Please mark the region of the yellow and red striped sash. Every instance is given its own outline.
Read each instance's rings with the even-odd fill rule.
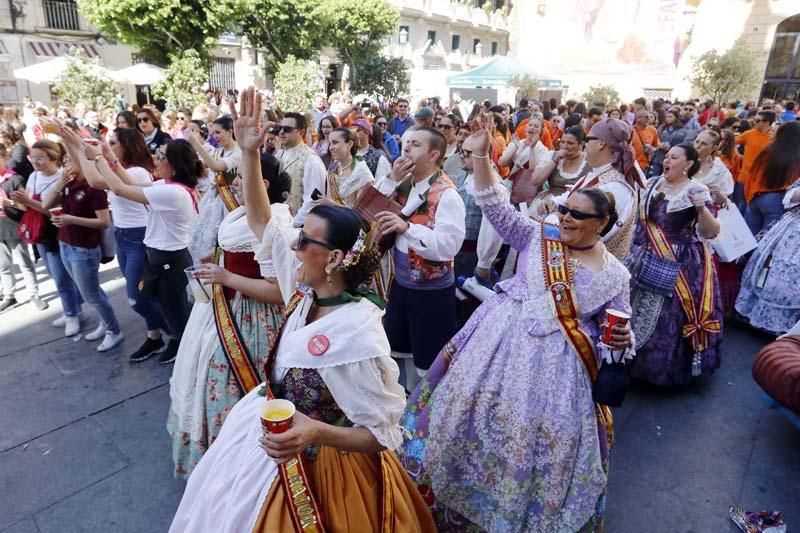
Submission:
[[[560,232],[558,226],[542,223],[542,264],[545,276],[545,284],[551,299],[556,318],[564,335],[583,363],[593,383],[599,372],[594,344],[591,338],[580,326],[578,319],[578,308],[573,289],[573,280],[569,265],[568,249],[560,240]],[[610,409],[607,405],[597,404],[597,423],[605,427],[609,450],[613,443],[613,419]]]
[[[236,199],[225,178],[224,173],[217,173],[215,176],[215,181],[218,193],[222,199],[225,206],[229,212],[234,210],[239,207],[239,203]]]
[[[242,392],[246,394],[257,386],[261,381],[252,365],[248,352],[232,316],[228,301],[224,293],[224,286],[216,282],[213,286],[213,306],[215,321],[221,346],[232,369]]]
[[[322,533],[326,531],[320,510],[312,491],[310,482],[303,461],[303,451],[285,463],[279,465],[279,474],[286,498],[293,524],[295,533]],[[296,308],[305,295],[297,290],[286,306],[284,321],[270,351],[264,375],[269,376],[269,372],[274,362],[280,340],[289,317]],[[275,399],[268,378],[265,382],[265,390],[267,399]]]

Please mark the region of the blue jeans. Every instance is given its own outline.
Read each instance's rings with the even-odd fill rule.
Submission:
[[[40,243],[35,245],[39,255],[44,261],[47,269],[50,275],[53,279],[56,285],[57,292],[61,301],[64,315],[68,317],[74,317],[78,315],[83,300],[73,279],[65,267],[58,252],[49,252],[44,244]]]
[[[768,228],[783,216],[784,210],[782,201],[785,192],[768,192],[757,195],[747,206],[745,213],[745,219],[754,236],[763,230]]]
[[[95,308],[104,326],[115,335],[121,331],[116,317],[107,295],[100,286],[99,279],[99,268],[101,256],[101,252],[99,247],[91,249],[73,246],[63,242],[59,242],[62,262],[65,268],[75,282],[81,294],[86,301]]]
[[[115,237],[117,245],[117,258],[120,269],[126,281],[126,289],[128,301],[134,311],[145,319],[148,331],[162,330],[167,331],[167,327],[160,309],[155,301],[141,293],[140,286],[146,261],[146,248],[143,242],[145,227],[138,228],[115,228]]]
[[[746,211],[746,201],[744,193],[745,186],[744,183],[736,182],[734,187],[734,191],[732,197],[734,203],[742,215],[744,215]]]

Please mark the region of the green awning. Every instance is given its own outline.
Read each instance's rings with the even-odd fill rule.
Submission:
[[[548,89],[561,88],[561,81],[537,74],[511,58],[504,56],[496,56],[495,58],[483,65],[472,70],[447,77],[448,86],[465,88],[470,87],[480,87],[505,86],[515,76],[529,75],[538,81],[541,88]]]

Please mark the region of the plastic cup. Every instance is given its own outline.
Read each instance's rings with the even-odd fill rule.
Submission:
[[[606,309],[606,322],[607,324],[603,332],[602,339],[601,339],[604,344],[608,344],[611,340],[613,330],[616,325],[626,325],[630,319],[630,316],[624,312],[612,309]]]
[[[262,427],[265,433],[283,433],[292,427],[294,415],[296,411],[294,404],[290,401],[282,399],[266,400],[259,408]]]
[[[43,131],[48,134],[56,134],[58,131],[58,125],[51,120],[43,120],[42,125]]]
[[[63,208],[62,206],[58,206],[49,209],[51,216],[61,216],[63,213]]]
[[[206,303],[211,300],[212,289],[210,284],[205,284],[199,279],[194,277],[194,272],[203,268],[203,265],[194,265],[183,269],[188,279],[190,288],[192,292],[195,302]]]

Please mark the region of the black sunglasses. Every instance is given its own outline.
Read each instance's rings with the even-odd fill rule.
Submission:
[[[576,220],[585,220],[595,218],[604,218],[603,216],[596,214],[586,213],[582,211],[568,208],[566,205],[558,205],[557,208],[558,212],[562,215],[569,215]]]
[[[298,128],[290,126],[281,126],[276,128],[278,133],[282,131],[287,132],[285,133],[290,133],[298,129]]]
[[[299,232],[297,242],[297,249],[302,250],[309,244],[315,244],[323,247],[329,250],[336,250],[336,247],[328,243],[320,241],[307,237],[301,228]]]
[[[587,142],[594,140],[599,140],[599,137],[593,136],[588,136],[588,135],[584,137],[584,141]]]
[[[138,123],[148,122],[150,121],[149,117],[140,117],[137,119]]]
[[[376,125],[382,127],[387,126],[387,122],[377,122]]]

